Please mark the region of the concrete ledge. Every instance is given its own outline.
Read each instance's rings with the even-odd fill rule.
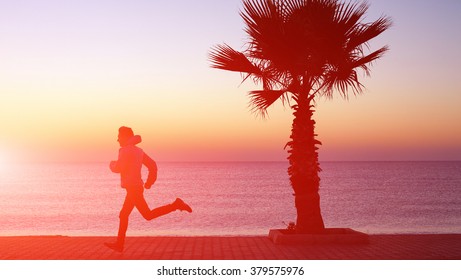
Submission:
[[[367,234],[360,232],[347,228],[327,228],[322,233],[308,234],[300,234],[284,229],[273,229],[269,231],[269,237],[274,244],[287,245],[304,245],[327,244],[368,244],[369,240]]]

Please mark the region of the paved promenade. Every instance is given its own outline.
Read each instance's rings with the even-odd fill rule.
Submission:
[[[369,235],[369,244],[355,245],[276,245],[266,236],[232,237],[128,237],[124,253],[113,252],[102,244],[114,241],[114,237],[71,237],[59,236],[15,237],[0,237],[0,259],[5,260],[108,260],[124,259],[147,260],[201,260],[300,260],[309,259],[324,260],[328,259],[339,260],[347,259],[352,260],[402,260],[409,259],[414,260],[427,259],[431,260],[446,259],[452,259],[461,260],[461,234],[436,234],[432,235]]]

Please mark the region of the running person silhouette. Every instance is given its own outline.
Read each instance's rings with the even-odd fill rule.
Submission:
[[[136,146],[141,142],[141,137],[134,134],[131,128],[123,126],[119,128],[118,137],[118,141],[121,147],[119,150],[118,161],[111,161],[110,166],[111,171],[115,173],[120,173],[121,179],[121,185],[127,192],[124,203],[119,215],[120,221],[117,240],[115,243],[105,243],[106,246],[118,252],[123,252],[129,216],[135,206],[141,214],[147,221],[167,214],[177,210],[192,212],[192,208],[179,198],[172,203],[150,210],[143,195],[144,189],[150,189],[157,179],[157,166],[154,160],[149,157],[142,149]],[[141,170],[143,165],[148,168],[148,176],[145,184],[142,179]]]

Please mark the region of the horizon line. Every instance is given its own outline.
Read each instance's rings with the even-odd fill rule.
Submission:
[[[288,163],[288,160],[156,160],[157,163]],[[354,162],[358,163],[363,162],[428,162],[461,162],[461,159],[422,159],[420,160],[408,159],[386,160],[373,159],[369,160],[320,160],[319,163],[324,163],[349,162],[353,163]],[[9,164],[94,164],[98,163],[102,164],[109,163],[109,161],[84,161],[80,160],[72,161],[58,161],[24,161],[12,162]]]

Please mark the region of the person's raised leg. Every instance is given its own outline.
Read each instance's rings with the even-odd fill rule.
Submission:
[[[192,208],[179,198],[176,199],[173,203],[161,206],[150,210],[143,196],[142,197],[138,197],[135,203],[137,208],[142,215],[146,220],[151,220],[158,217],[165,215],[177,210],[186,211],[190,213],[191,211],[192,213]]]

